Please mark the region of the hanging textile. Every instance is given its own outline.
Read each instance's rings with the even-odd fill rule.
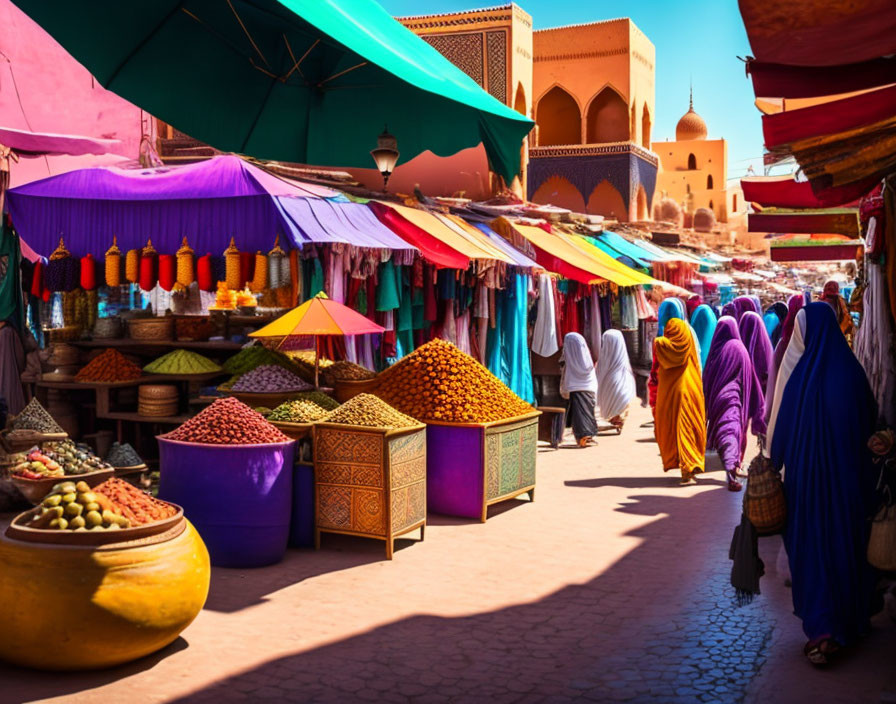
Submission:
[[[527,321],[529,276],[518,273],[512,275],[512,281],[504,293],[505,312],[504,317],[505,330],[502,348],[507,359],[507,366],[509,370],[509,378],[503,380],[512,391],[529,404],[535,404],[533,381],[527,343]]]
[[[21,254],[18,236],[13,229],[4,223],[0,232],[0,321],[9,321],[19,333],[23,330],[24,322],[24,316],[20,266],[21,262]]]
[[[538,278],[538,288],[539,294],[536,309],[536,318],[533,332],[532,347],[533,352],[543,357],[548,357],[556,353],[559,349],[553,292],[551,285],[551,277],[547,274],[541,274]]]
[[[636,297],[633,288],[620,289],[619,300],[621,323],[622,329],[633,329],[638,327],[638,314]]]
[[[889,313],[886,292],[885,274],[881,266],[868,261],[865,266],[865,273],[867,284],[864,293],[864,313],[861,324],[855,335],[854,351],[865,371],[882,418],[888,427],[896,427],[896,362],[894,362],[894,332],[892,320]]]

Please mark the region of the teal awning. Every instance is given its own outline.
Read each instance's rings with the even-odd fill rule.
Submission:
[[[78,3],[67,0],[13,0],[108,88],[189,135],[219,149],[267,159],[320,165],[373,167],[369,153],[384,125],[396,137],[404,162],[428,149],[442,157],[483,142],[493,169],[509,182],[519,171],[521,142],[534,123],[494,98],[433,48],[400,24],[372,0],[96,0]]]

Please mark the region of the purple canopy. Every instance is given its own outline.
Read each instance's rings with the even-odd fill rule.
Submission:
[[[416,248],[402,239],[380,221],[369,207],[360,203],[308,198],[280,197],[274,199],[282,216],[291,223],[304,240],[317,243],[345,243],[364,248],[375,248],[397,250],[415,250]]]
[[[111,244],[114,234],[122,251],[144,247],[149,237],[159,252],[175,253],[185,235],[196,254],[212,253],[220,255],[233,235],[239,248],[245,251],[270,250],[277,234],[284,234],[285,246],[300,247],[308,240],[278,210],[273,197],[317,197],[338,195],[336,191],[319,186],[289,183],[229,154],[186,166],[131,170],[112,167],[77,170],[20,186],[8,192],[8,208],[19,234],[38,254],[47,255],[55,249],[61,236],[65,238],[67,248],[76,256],[87,254],[102,255]]]
[[[770,371],[774,362],[774,351],[767,333],[761,316],[753,311],[745,311],[739,322],[739,328],[741,339],[747,350],[764,397]]]
[[[512,245],[504,238],[493,230],[487,224],[481,223],[471,223],[471,224],[481,231],[487,236],[491,243],[512,259],[515,265],[523,268],[527,268],[533,271],[544,271],[543,267]]]
[[[704,373],[704,391],[707,421],[707,447],[717,451],[726,471],[734,470],[741,465],[746,448],[748,424],[752,421],[753,434],[765,433],[764,402],[761,389],[754,373],[746,347],[740,340],[732,338],[727,340],[716,350],[713,367]]]

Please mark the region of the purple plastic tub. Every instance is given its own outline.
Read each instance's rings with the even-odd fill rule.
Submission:
[[[160,451],[160,475],[159,498],[182,506],[186,516],[198,530],[208,549],[212,564],[221,567],[257,567],[277,563],[283,559],[289,538],[292,502],[292,486],[295,441],[267,444],[239,445],[212,445],[177,441],[158,436]]]

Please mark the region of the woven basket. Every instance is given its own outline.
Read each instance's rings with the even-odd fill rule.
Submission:
[[[112,339],[121,337],[123,330],[121,317],[115,316],[104,318],[98,318],[94,326],[92,333],[94,339]]]
[[[748,479],[743,506],[744,513],[760,535],[771,535],[782,531],[786,522],[786,503],[783,485],[780,476],[774,469],[770,460],[759,454],[751,463],[748,470]]]
[[[172,385],[159,385],[148,384],[139,386],[138,397],[140,402],[151,400],[160,401],[165,401],[176,400],[178,397],[178,391],[176,386]]]
[[[868,546],[867,555],[868,562],[876,568],[885,571],[896,571],[896,504],[882,507],[872,523],[871,533]]]
[[[74,325],[69,325],[58,328],[53,328],[48,331],[49,342],[54,343],[71,341],[77,339],[79,335],[79,327]]]
[[[49,365],[56,367],[74,366],[79,364],[80,354],[77,348],[66,343],[53,343],[51,347],[51,353],[47,361]]]
[[[184,316],[175,319],[175,333],[177,341],[206,341],[216,332],[215,327],[208,318],[199,316]]]
[[[178,400],[168,401],[140,401],[138,404],[138,412],[140,415],[154,417],[164,417],[177,415],[178,407]]]
[[[174,335],[174,320],[170,317],[156,317],[152,318],[138,319],[128,320],[129,337],[136,340],[159,341],[165,341],[172,340]]]

